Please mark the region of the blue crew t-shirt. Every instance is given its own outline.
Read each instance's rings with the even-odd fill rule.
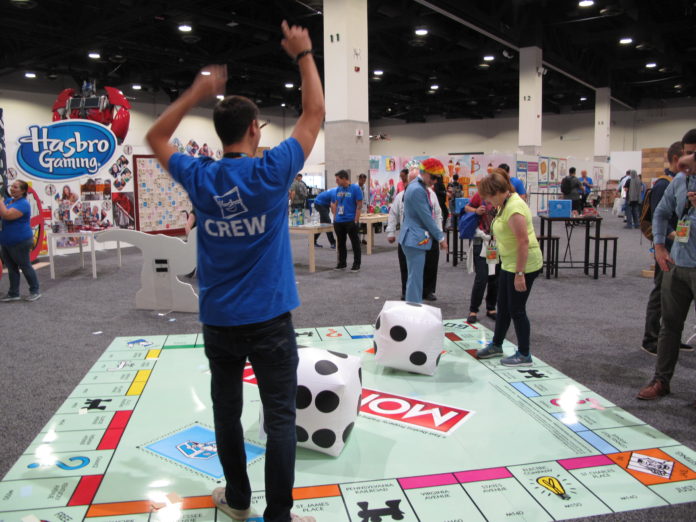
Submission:
[[[526,195],[526,189],[524,183],[520,179],[515,177],[511,177],[510,180],[518,195]]]
[[[200,321],[205,324],[219,326],[236,326],[266,321],[298,307],[300,303],[296,287],[288,227],[288,191],[295,176],[304,164],[304,153],[298,141],[290,137],[274,148],[264,152],[262,158],[245,157],[215,161],[210,158],[195,158],[179,153],[173,154],[169,162],[169,170],[173,178],[186,189],[195,209],[197,218],[197,260],[200,294]]]
[[[331,203],[334,195],[338,187],[334,187],[334,188],[324,191],[317,195],[314,201],[314,204],[317,205],[329,206]]]
[[[33,234],[30,223],[31,217],[31,206],[29,202],[26,198],[21,198],[13,203],[13,198],[7,198],[4,203],[8,210],[15,208],[22,213],[22,217],[12,220],[3,219],[0,228],[0,245],[12,246],[32,238]]]
[[[354,222],[358,203],[363,201],[362,191],[357,184],[351,184],[347,187],[336,187],[336,191],[332,197],[332,203],[336,203],[336,215],[334,220],[338,223]]]

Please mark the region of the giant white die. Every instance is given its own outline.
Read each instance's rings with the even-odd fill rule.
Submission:
[[[376,321],[374,338],[375,358],[376,363],[383,366],[429,375],[433,375],[437,368],[444,344],[444,329],[441,312],[439,308],[426,305],[399,301],[386,301]]]
[[[362,382],[361,361],[358,357],[321,349],[308,347],[297,350],[299,354],[296,427],[298,446],[335,456],[339,455],[343,449],[353,428],[359,412],[362,392]]]

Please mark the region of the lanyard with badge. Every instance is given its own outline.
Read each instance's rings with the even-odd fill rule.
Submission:
[[[691,224],[691,220],[689,214],[692,207],[691,202],[688,198],[690,176],[687,176],[686,181],[686,188],[687,198],[681,215],[677,223],[675,241],[682,243],[686,243],[689,241]]]
[[[341,195],[341,197],[338,203],[337,210],[337,215],[342,216],[344,215],[344,201],[347,193],[346,190],[347,187],[343,187],[343,191],[339,193],[337,193],[337,196]]]
[[[495,216],[490,225],[490,229],[491,239],[487,246],[486,251],[486,259],[487,263],[492,264],[496,264],[498,261],[498,252],[497,243],[494,237],[493,232],[493,226],[497,219],[501,216],[508,201],[509,195],[504,201],[499,211],[497,211]]]

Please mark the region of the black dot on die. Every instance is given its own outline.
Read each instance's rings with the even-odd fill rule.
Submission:
[[[304,442],[308,441],[309,437],[308,433],[305,429],[298,425],[296,425],[296,433],[297,441],[300,442]]]
[[[330,353],[335,356],[340,358],[347,359],[348,357],[348,355],[343,353],[327,350]]]
[[[336,439],[336,434],[332,430],[328,429],[321,429],[314,432],[312,436],[312,441],[318,446],[324,448],[329,448],[335,443]]]
[[[419,366],[425,364],[427,360],[427,356],[424,352],[418,351],[416,351],[411,354],[409,358],[410,362],[415,365]]]
[[[376,341],[373,341],[373,346],[375,355],[377,352],[377,346]]]
[[[381,325],[381,316],[378,316],[377,321],[376,319],[376,324],[375,326],[376,330],[379,330]]]
[[[312,394],[310,390],[305,386],[299,385],[297,389],[296,400],[296,409],[302,409],[306,408],[312,403]]]
[[[359,381],[362,387],[362,371],[360,367],[358,374],[359,374]]]
[[[406,329],[401,326],[395,326],[391,328],[390,333],[391,338],[395,341],[400,342],[406,339],[407,335]]]
[[[340,400],[337,394],[331,391],[322,391],[316,396],[315,403],[316,407],[320,412],[325,413],[329,413],[333,411],[339,406]]]
[[[442,355],[442,353],[440,353],[437,358],[436,361],[436,366],[438,366]]]
[[[346,442],[354,426],[354,422],[351,422],[345,429],[342,436],[342,439],[344,443]]]
[[[315,365],[315,369],[318,374],[323,375],[328,375],[338,372],[338,367],[333,362],[326,360],[319,360]]]

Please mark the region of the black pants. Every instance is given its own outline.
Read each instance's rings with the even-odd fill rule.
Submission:
[[[402,248],[400,244],[398,246],[398,256],[401,278],[401,295],[405,297],[407,279],[408,277],[407,263],[405,255]]]
[[[361,248],[360,239],[358,233],[358,224],[352,221],[348,222],[334,223],[334,229],[336,233],[338,256],[338,266],[346,266],[347,258],[346,240],[349,236],[353,252],[353,266],[361,267]]]
[[[582,203],[581,199],[574,199],[576,200],[571,200],[572,204],[572,205],[571,209],[578,212],[578,214],[582,214]]]
[[[321,205],[314,203],[315,210],[319,215],[319,220],[321,224],[331,224],[330,214],[329,211],[329,207],[325,205]],[[336,241],[333,232],[328,231],[330,232],[326,232],[327,237],[331,245],[334,245]],[[318,241],[320,234],[315,234],[314,240],[315,244]]]
[[[514,327],[517,338],[519,352],[526,357],[530,352],[530,337],[531,329],[529,320],[526,313],[526,304],[534,281],[541,271],[525,274],[527,291],[519,292],[514,288],[515,274],[501,269],[499,276],[499,288],[497,304],[497,313],[493,341],[496,345],[501,346],[504,341],[511,322],[514,323]]]
[[[435,241],[431,241],[431,246],[430,250],[426,252],[423,282],[423,298],[431,294],[434,294],[436,290],[438,265],[439,261],[439,243]]]
[[[470,301],[470,312],[477,313],[482,302],[486,292],[486,311],[495,311],[496,307],[498,290],[498,278],[500,271],[500,265],[496,263],[496,268],[495,275],[490,276],[488,270],[488,264],[485,257],[481,257],[482,243],[474,244],[473,251],[473,260],[475,271],[475,280],[472,289]]]
[[[205,348],[211,371],[211,393],[218,454],[226,478],[226,501],[234,509],[246,509],[251,503],[251,493],[244,442],[244,431],[240,420],[243,406],[243,371],[248,358],[256,375],[263,411],[265,428],[268,435],[265,458],[265,493],[267,506],[264,512],[264,520],[271,522],[288,521],[293,503],[292,492],[294,477],[296,442],[296,401],[298,356],[294,330],[290,314],[286,313],[269,321],[242,326],[226,327],[203,325]]]

